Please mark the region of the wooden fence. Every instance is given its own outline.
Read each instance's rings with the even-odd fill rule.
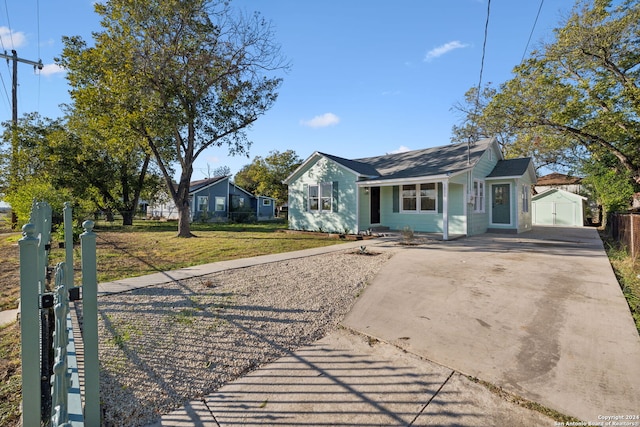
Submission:
[[[640,213],[631,213],[627,214],[615,213],[611,215],[609,222],[609,227],[612,238],[620,242],[624,246],[626,247],[631,257],[636,259],[640,254]]]

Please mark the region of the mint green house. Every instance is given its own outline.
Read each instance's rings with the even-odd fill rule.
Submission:
[[[537,180],[531,159],[524,158],[504,160],[495,138],[488,138],[470,144],[464,143],[352,160],[316,151],[284,181],[288,185],[289,229],[349,233],[360,233],[373,229],[400,230],[407,226],[417,232],[440,233],[446,241],[452,236],[481,234],[490,231],[518,233],[530,230],[532,225],[531,204],[531,187]]]

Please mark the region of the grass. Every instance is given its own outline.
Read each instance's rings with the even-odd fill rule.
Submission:
[[[639,334],[640,334],[640,259],[630,257],[626,248],[613,241],[605,236],[602,237],[606,251],[611,264],[630,309],[632,315]]]
[[[20,329],[16,322],[4,327],[0,327],[0,426],[10,427],[10,426],[20,426],[20,417],[21,383],[20,335]]]
[[[530,410],[538,412],[561,424],[558,425],[568,425],[571,423],[576,423],[570,425],[581,425],[580,419],[566,415],[537,403],[523,398],[517,395],[507,392],[500,387],[472,376],[467,376],[467,379],[484,387],[492,393],[504,400],[508,402]]]
[[[192,231],[198,237],[186,239],[176,237],[177,227],[175,222],[136,221],[133,226],[123,226],[102,221],[96,223],[98,281],[103,282],[144,275],[157,272],[226,260],[286,252],[341,243],[338,239],[311,234],[291,234],[286,232],[286,224],[282,222],[269,222],[254,224],[192,224]],[[0,265],[0,310],[16,308],[19,295],[19,254],[18,241],[21,237],[20,232],[7,232],[0,235],[0,251],[3,261]],[[53,241],[49,264],[53,266],[64,259],[65,250],[57,248],[58,241]],[[76,246],[74,253],[75,282],[80,284],[80,249]],[[54,240],[58,234],[53,233]]]
[[[286,225],[282,223],[250,224],[228,224],[206,225],[194,224],[193,231],[197,237],[186,239],[176,237],[175,225],[169,226],[164,223],[153,223],[149,224],[135,225],[124,229],[113,226],[105,227],[98,224],[95,230],[97,234],[97,251],[98,281],[103,282],[220,261],[293,251],[335,244],[341,241],[326,236],[319,236],[285,233]],[[64,251],[58,251],[52,254],[52,264],[63,259]],[[79,263],[74,268],[80,268]]]

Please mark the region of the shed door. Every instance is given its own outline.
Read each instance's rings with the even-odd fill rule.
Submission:
[[[580,226],[576,218],[576,214],[577,204],[566,202],[536,202],[534,210],[534,220],[536,225]]]
[[[533,203],[533,214],[534,224],[539,225],[554,225],[555,208],[554,203],[544,202],[538,202]]]
[[[511,220],[510,213],[510,184],[497,184],[492,186],[492,224],[510,224]]]

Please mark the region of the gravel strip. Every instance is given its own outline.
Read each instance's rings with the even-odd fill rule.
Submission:
[[[185,402],[210,394],[225,384],[302,346],[307,345],[324,336],[337,326],[367,284],[391,256],[390,252],[359,254],[357,250],[333,253],[228,271],[186,280],[159,285],[121,294],[99,297],[100,373],[102,406],[106,426],[140,426],[152,423],[162,415],[182,406]]]

